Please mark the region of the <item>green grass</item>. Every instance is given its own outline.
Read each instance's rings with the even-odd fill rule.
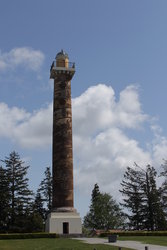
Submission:
[[[92,250],[96,249],[97,250],[118,250],[118,247],[96,244],[87,244],[77,240],[68,239],[64,238],[52,239],[43,238],[39,239],[32,239],[12,240],[0,240],[0,250]],[[158,245],[167,246],[167,237],[165,236],[121,236],[117,239],[122,241],[129,240],[138,241],[147,244],[153,244]],[[131,250],[127,248],[126,248],[122,248],[122,250]]]
[[[117,238],[119,239],[118,240],[126,241],[127,240],[137,241],[148,244],[152,244],[156,245],[167,246],[167,236],[121,236]]]
[[[105,245],[99,245],[101,244],[95,245],[92,244],[92,245],[80,242],[81,241],[76,240],[61,238],[59,239],[33,239],[13,240],[0,240],[0,250],[73,250],[95,250],[93,249],[100,250],[118,250],[118,247],[109,246]],[[131,250],[127,248],[126,248],[122,248],[122,250]]]

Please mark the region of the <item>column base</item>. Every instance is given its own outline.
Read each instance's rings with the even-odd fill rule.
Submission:
[[[72,212],[52,212],[49,214],[48,215],[46,221],[45,231],[50,233],[54,233],[62,235],[73,235],[82,234],[82,228],[81,219],[79,213],[75,212],[77,211],[75,210]]]

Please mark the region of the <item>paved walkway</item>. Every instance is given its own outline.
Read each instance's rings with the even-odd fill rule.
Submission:
[[[145,250],[145,246],[149,247],[148,248],[148,250],[167,250],[167,247],[163,246],[154,245],[148,244],[144,244],[139,242],[133,241],[120,241],[118,240],[117,242],[113,243],[108,243],[108,240],[103,238],[75,238],[75,239],[83,241],[86,243],[91,244],[104,244],[112,246],[125,247],[137,250]]]

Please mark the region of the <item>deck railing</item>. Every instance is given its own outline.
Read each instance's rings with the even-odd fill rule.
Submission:
[[[64,62],[66,66],[66,63],[68,66],[69,67],[65,66],[64,67],[64,68],[71,69],[75,69],[75,63],[73,62]],[[56,66],[56,60],[54,60],[50,68],[50,72],[53,68],[58,68],[63,66]]]

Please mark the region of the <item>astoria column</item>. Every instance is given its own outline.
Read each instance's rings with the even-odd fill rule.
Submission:
[[[67,54],[62,49],[57,55],[51,66],[50,73],[50,78],[55,80],[54,81],[53,108],[53,134],[52,157],[52,163],[53,185],[52,207],[52,211],[48,216],[46,223],[46,231],[58,233],[63,234],[81,234],[81,220],[79,215],[74,207],[73,196],[73,167],[72,132],[72,121],[71,98],[71,80],[75,72],[75,64],[69,62],[69,58]]]
[[[56,59],[52,64],[50,74],[50,78],[54,79],[54,84],[53,107],[53,146],[52,159],[53,169],[52,167],[53,175],[53,190],[52,211],[69,211],[73,210],[73,164],[72,141],[72,122],[71,99],[71,80],[75,72],[75,63],[69,63],[69,59],[67,54],[63,51],[57,54]]]

